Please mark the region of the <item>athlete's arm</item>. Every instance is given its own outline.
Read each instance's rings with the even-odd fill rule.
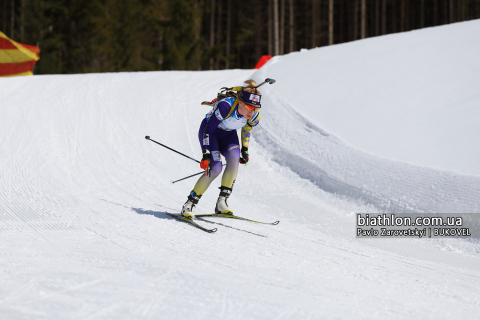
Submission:
[[[258,124],[260,120],[261,116],[259,111],[257,111],[248,121],[246,125],[242,128],[241,132],[241,136],[242,146],[248,148],[252,130],[254,126],[258,125]]]
[[[247,123],[242,129],[241,133],[242,149],[241,147],[240,162],[241,164],[245,164],[249,162],[249,157],[248,148],[250,140],[252,130],[254,126],[258,125],[261,115],[260,117],[260,112],[257,111],[247,122]]]

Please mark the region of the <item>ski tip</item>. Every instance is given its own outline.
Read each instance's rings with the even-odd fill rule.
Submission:
[[[275,221],[277,222],[273,222],[272,225],[277,225],[281,222],[279,221]]]
[[[217,230],[217,228],[216,228],[209,230],[208,233],[215,233]]]

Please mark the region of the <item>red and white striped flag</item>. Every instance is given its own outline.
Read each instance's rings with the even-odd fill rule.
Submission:
[[[0,31],[0,76],[10,76],[33,75],[32,69],[39,59],[39,47],[19,43],[10,39]]]

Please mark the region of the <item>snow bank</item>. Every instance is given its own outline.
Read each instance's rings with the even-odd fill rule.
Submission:
[[[479,105],[480,61],[479,57],[480,47],[480,19],[446,26],[425,29],[293,53],[273,58],[255,75],[259,78],[271,77],[279,80],[272,90],[318,127],[327,132],[333,134],[353,147],[374,155],[411,164],[463,174],[480,176],[480,110]]]

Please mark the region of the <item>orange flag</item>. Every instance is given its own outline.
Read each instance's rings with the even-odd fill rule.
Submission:
[[[0,31],[0,76],[10,76],[33,75],[32,69],[39,59],[39,47],[19,43],[10,39]]]

